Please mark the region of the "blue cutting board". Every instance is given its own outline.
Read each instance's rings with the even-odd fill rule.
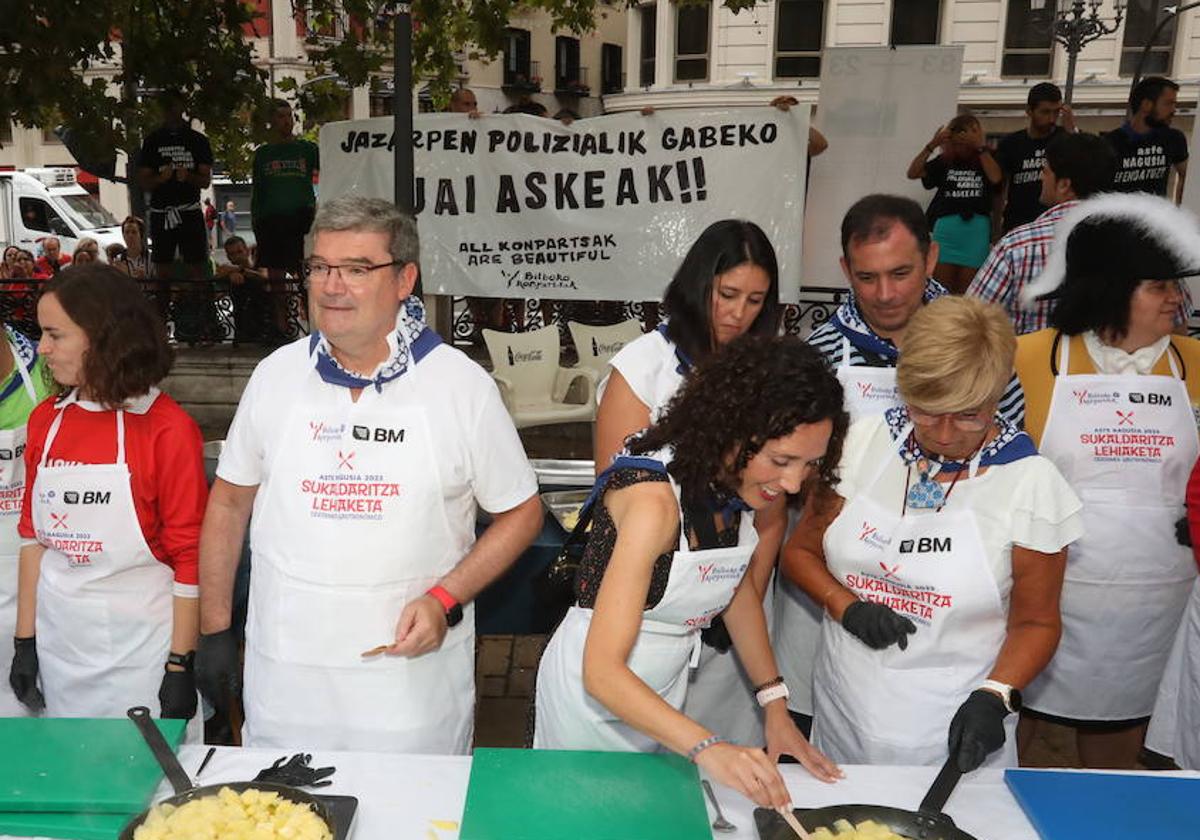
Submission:
[[[1043,840],[1130,840],[1134,838],[1191,838],[1200,836],[1200,779],[1150,775],[1047,771],[1010,769],[1005,771],[1005,780],[1012,793]]]

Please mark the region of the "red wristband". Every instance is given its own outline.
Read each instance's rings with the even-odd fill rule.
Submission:
[[[456,606],[459,606],[459,602],[446,590],[440,586],[434,586],[425,593],[439,601],[447,613]]]

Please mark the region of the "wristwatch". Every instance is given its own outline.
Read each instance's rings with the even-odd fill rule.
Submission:
[[[997,681],[988,679],[981,684],[980,688],[994,692],[1000,696],[1005,706],[1010,713],[1020,712],[1023,706],[1021,691],[1010,685]]]
[[[192,672],[194,668],[195,651],[190,651],[185,654],[180,654],[173,652],[169,652],[164,669],[167,666],[175,666],[183,669],[184,672]]]
[[[434,586],[425,593],[439,601],[444,609],[448,627],[454,627],[462,621],[463,617],[462,605],[447,591],[442,586]]]

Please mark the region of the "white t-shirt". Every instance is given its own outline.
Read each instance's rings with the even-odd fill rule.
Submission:
[[[612,370],[619,371],[639,400],[649,408],[652,423],[657,419],[661,411],[682,385],[683,375],[678,370],[681,363],[676,354],[676,347],[659,330],[653,330],[625,345],[609,362],[610,373],[605,375],[597,389],[597,403],[601,400]]]
[[[538,492],[537,480],[510,417],[489,374],[459,351],[440,344],[399,379],[385,384],[381,393],[370,387],[363,390],[359,400],[419,400],[426,411],[435,457],[439,459],[439,482],[454,540],[466,550],[474,541],[476,504],[492,514],[511,510]],[[270,465],[280,456],[281,432],[300,399],[333,408],[345,399],[342,387],[322,382],[308,353],[309,339],[302,339],[279,349],[258,364],[243,394],[220,457],[216,475],[224,480],[242,486],[261,485],[255,503],[255,515],[271,479]]]
[[[973,479],[962,476],[948,504],[962,503],[967,498],[976,517],[987,555],[987,561],[1006,607],[1012,584],[1011,550],[1014,544],[1041,553],[1054,554],[1082,536],[1081,502],[1052,462],[1038,454],[1009,463],[990,466]],[[836,493],[849,500],[862,491],[887,510],[901,511],[907,471],[883,416],[873,416],[853,422],[845,440]],[[907,516],[935,515],[933,510],[908,508]]]

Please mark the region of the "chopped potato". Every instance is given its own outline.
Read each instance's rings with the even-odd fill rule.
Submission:
[[[563,528],[568,531],[573,531],[579,520],[581,512],[580,507],[572,510],[562,513],[560,519]]]
[[[223,786],[216,795],[203,797],[178,806],[163,804],[152,809],[143,823],[135,831],[133,840],[332,840],[332,835],[325,821],[306,804],[296,803],[279,796],[277,792],[249,789],[239,794],[230,788]]]
[[[842,819],[835,822],[832,828],[822,827],[810,833],[813,840],[906,840],[903,836],[895,833],[888,827],[870,820],[863,821],[854,826],[848,820]]]

